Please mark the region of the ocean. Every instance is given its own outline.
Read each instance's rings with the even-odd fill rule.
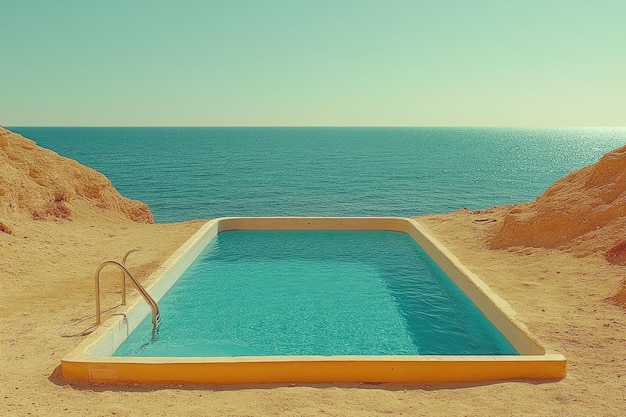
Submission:
[[[478,209],[533,200],[555,181],[570,172],[595,162],[606,152],[626,144],[626,128],[427,128],[243,127],[105,127],[9,127],[9,129],[35,141],[40,145],[104,173],[124,196],[148,203],[158,223],[227,216],[412,216],[453,211],[461,208]]]

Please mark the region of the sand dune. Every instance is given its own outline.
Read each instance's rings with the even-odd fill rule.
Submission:
[[[595,164],[573,172],[559,180],[533,202],[506,207],[504,217],[487,240],[490,249],[499,249],[517,247],[555,248],[572,254],[577,257],[584,257],[594,254],[603,255],[609,263],[626,265],[626,145],[606,154]],[[626,288],[624,284],[607,299],[626,309]]]
[[[0,127],[0,220],[5,217],[5,232],[12,230],[9,222],[30,217],[36,220],[55,219],[68,220],[73,217],[74,206],[103,216],[120,215],[137,222],[152,223],[153,217],[147,205],[137,201],[130,200],[121,196],[104,175],[75,161],[61,156],[49,150],[39,147],[33,141]]]
[[[626,312],[617,305],[624,273],[624,215],[626,182],[625,147],[609,153],[596,164],[573,173],[558,181],[534,202],[479,211],[460,210],[453,213],[418,218],[470,268],[511,305],[517,315],[546,346],[568,357],[568,376],[556,382],[516,381],[481,384],[371,385],[356,384],[295,386],[180,386],[176,384],[149,386],[101,386],[67,381],[57,372],[61,357],[74,348],[94,321],[93,273],[102,259],[119,259],[130,247],[142,249],[129,258],[129,267],[141,281],[149,281],[151,272],[203,223],[152,224],[152,215],[144,204],[121,197],[104,176],[73,161],[61,157],[16,134],[0,128],[0,368],[0,415],[79,416],[175,416],[262,416],[273,415],[296,416],[416,415],[441,416],[626,416]],[[119,304],[120,295],[114,276],[103,278],[104,309]]]
[[[619,263],[624,261],[626,254],[616,248],[623,246],[626,236],[622,231],[626,229],[626,145],[605,155],[595,164],[571,173],[558,181],[533,202],[513,206],[507,210],[504,220],[489,241],[490,247],[496,249],[514,246],[557,248],[574,253],[578,256],[584,256],[594,253],[608,254],[607,258],[610,262]]]

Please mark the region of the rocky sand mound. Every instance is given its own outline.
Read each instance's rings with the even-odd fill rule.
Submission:
[[[502,222],[490,239],[490,248],[497,249],[514,246],[557,248],[582,257],[594,253],[603,252],[610,263],[626,264],[626,145],[604,155],[597,163],[573,172],[557,181],[533,202],[511,206]]]
[[[499,249],[511,247],[527,247],[556,248],[580,257],[601,253],[609,263],[626,266],[626,145],[604,155],[597,163],[573,172],[559,180],[533,202],[511,206],[505,214],[503,222],[496,226],[488,241],[490,249]],[[619,290],[607,300],[626,308],[626,279]]]
[[[12,233],[16,221],[26,218],[37,220],[51,219],[64,220],[72,220],[75,213],[89,213],[110,216],[115,215],[141,223],[153,223],[153,216],[147,205],[121,196],[104,175],[73,160],[59,156],[54,152],[40,147],[33,141],[0,127],[0,232]]]

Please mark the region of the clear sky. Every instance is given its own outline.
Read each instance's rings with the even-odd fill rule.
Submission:
[[[337,126],[626,126],[626,1],[622,0],[376,0],[196,0],[0,0],[0,124],[7,126],[130,126],[134,125],[207,126],[321,125]]]

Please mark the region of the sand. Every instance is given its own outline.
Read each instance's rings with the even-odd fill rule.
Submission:
[[[424,216],[417,218],[465,264],[511,305],[518,317],[544,345],[565,355],[568,360],[568,377],[555,381],[516,381],[464,384],[364,384],[203,386],[157,385],[95,385],[64,380],[59,371],[60,359],[80,342],[94,321],[93,274],[101,260],[121,258],[129,248],[142,249],[129,257],[128,265],[141,282],[147,283],[151,272],[202,225],[201,221],[176,224],[151,224],[149,210],[140,203],[128,201],[111,190],[81,196],[76,185],[68,186],[64,198],[56,198],[50,184],[65,183],[67,164],[78,170],[77,178],[85,175],[79,166],[61,157],[39,174],[42,189],[34,188],[40,197],[19,200],[16,188],[32,183],[13,172],[10,182],[5,176],[20,137],[0,131],[0,416],[202,416],[316,416],[404,415],[417,416],[626,416],[626,314],[619,297],[625,275],[620,256],[623,239],[619,208],[612,218],[594,212],[608,209],[625,194],[604,195],[599,188],[616,190],[609,178],[604,186],[588,181],[594,167],[571,174],[533,202],[479,211],[460,210],[450,214]],[[103,308],[117,306],[120,298],[117,276],[103,276]],[[553,229],[535,226],[537,222],[545,225],[566,224],[564,230],[577,229],[557,241],[541,233],[553,234]],[[591,209],[581,216],[564,215],[584,204]],[[599,219],[597,224],[578,227],[577,222]],[[546,208],[568,203],[558,211]],[[565,198],[578,189],[576,199]],[[57,180],[48,182],[46,171]],[[61,201],[66,208],[53,210]],[[613,182],[620,183],[619,171]],[[129,290],[131,300],[138,295]]]

